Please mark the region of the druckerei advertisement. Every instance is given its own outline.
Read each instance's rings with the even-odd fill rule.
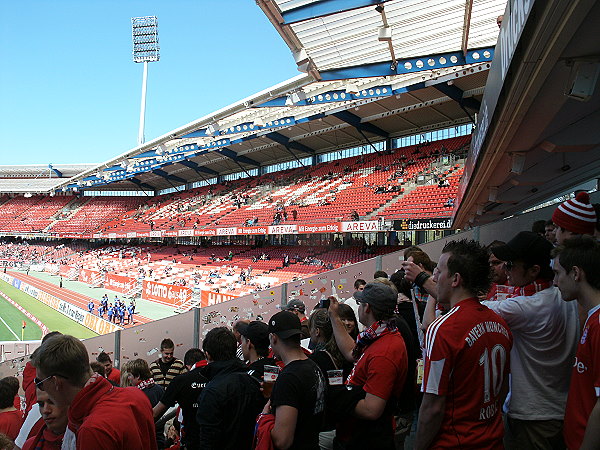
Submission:
[[[409,231],[450,229],[452,225],[452,218],[441,218],[439,219],[412,219],[394,220],[394,230],[401,231]]]

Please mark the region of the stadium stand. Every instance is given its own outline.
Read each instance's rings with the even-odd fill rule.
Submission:
[[[144,232],[156,230],[196,229],[210,226],[275,225],[285,223],[313,223],[352,220],[351,213],[356,212],[359,219],[369,219],[375,216],[385,219],[412,217],[449,217],[452,208],[443,205],[448,199],[456,197],[463,161],[460,157],[471,140],[468,135],[370,154],[341,159],[308,167],[184,191],[145,199],[141,197],[113,197],[35,196],[30,198],[20,197],[8,199],[0,210],[0,232],[46,232],[60,236],[97,232]],[[424,183],[433,183],[440,177],[450,180],[450,185],[439,189],[435,185],[423,186]],[[446,164],[439,162],[446,156]],[[424,198],[428,199],[424,210]]]

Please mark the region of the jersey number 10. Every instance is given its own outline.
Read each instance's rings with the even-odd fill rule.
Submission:
[[[491,394],[490,389],[493,389],[494,398],[498,396],[502,387],[504,370],[506,362],[506,350],[501,344],[496,344],[492,349],[490,353],[486,347],[479,359],[480,366],[483,366],[484,376],[484,403],[490,402],[491,398]]]

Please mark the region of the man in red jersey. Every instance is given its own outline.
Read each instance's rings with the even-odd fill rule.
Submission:
[[[6,435],[13,440],[18,436],[19,430],[23,423],[23,415],[22,411],[14,407],[14,399],[18,392],[19,384],[17,379],[13,377],[5,377],[0,382],[0,432]]]
[[[579,236],[567,240],[553,252],[554,260],[553,270],[555,274],[554,283],[559,289],[562,297],[565,301],[577,300],[587,317],[578,346],[572,373],[567,401],[563,431],[566,445],[570,449],[600,449],[600,243],[588,236]]]
[[[157,449],[152,411],[149,400],[141,390],[137,389],[114,387],[107,379],[91,371],[87,349],[77,338],[67,335],[59,335],[49,339],[40,346],[39,351],[33,361],[37,374],[35,382],[38,389],[46,391],[54,403],[60,407],[68,406],[68,426],[64,434],[62,449],[106,449]]]
[[[504,431],[501,412],[503,399],[507,389],[507,378],[512,338],[506,322],[498,315],[479,303],[478,297],[487,292],[490,284],[487,250],[474,241],[449,241],[444,248],[434,275],[437,288],[437,299],[448,312],[434,321],[427,330],[425,370],[422,388],[424,395],[420,410],[415,448],[475,448],[498,449],[503,448],[502,440]]]
[[[117,386],[121,385],[120,384],[121,373],[119,369],[114,368],[112,361],[109,355],[105,351],[98,354],[96,361],[103,365],[105,370],[105,376],[108,380],[113,382]]]

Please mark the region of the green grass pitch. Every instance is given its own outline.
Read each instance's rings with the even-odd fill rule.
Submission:
[[[97,334],[79,324],[25,293],[1,280],[0,281],[0,290],[31,313],[47,326],[50,331],[59,331],[63,333],[72,335],[81,339],[96,336]],[[21,339],[22,323],[24,320],[27,324],[25,329],[24,336],[24,340],[35,340],[41,338],[41,331],[39,327],[16,308],[2,297],[0,297],[0,316],[4,322],[0,321],[0,341],[14,341]],[[9,328],[18,336],[18,339],[14,335]]]

